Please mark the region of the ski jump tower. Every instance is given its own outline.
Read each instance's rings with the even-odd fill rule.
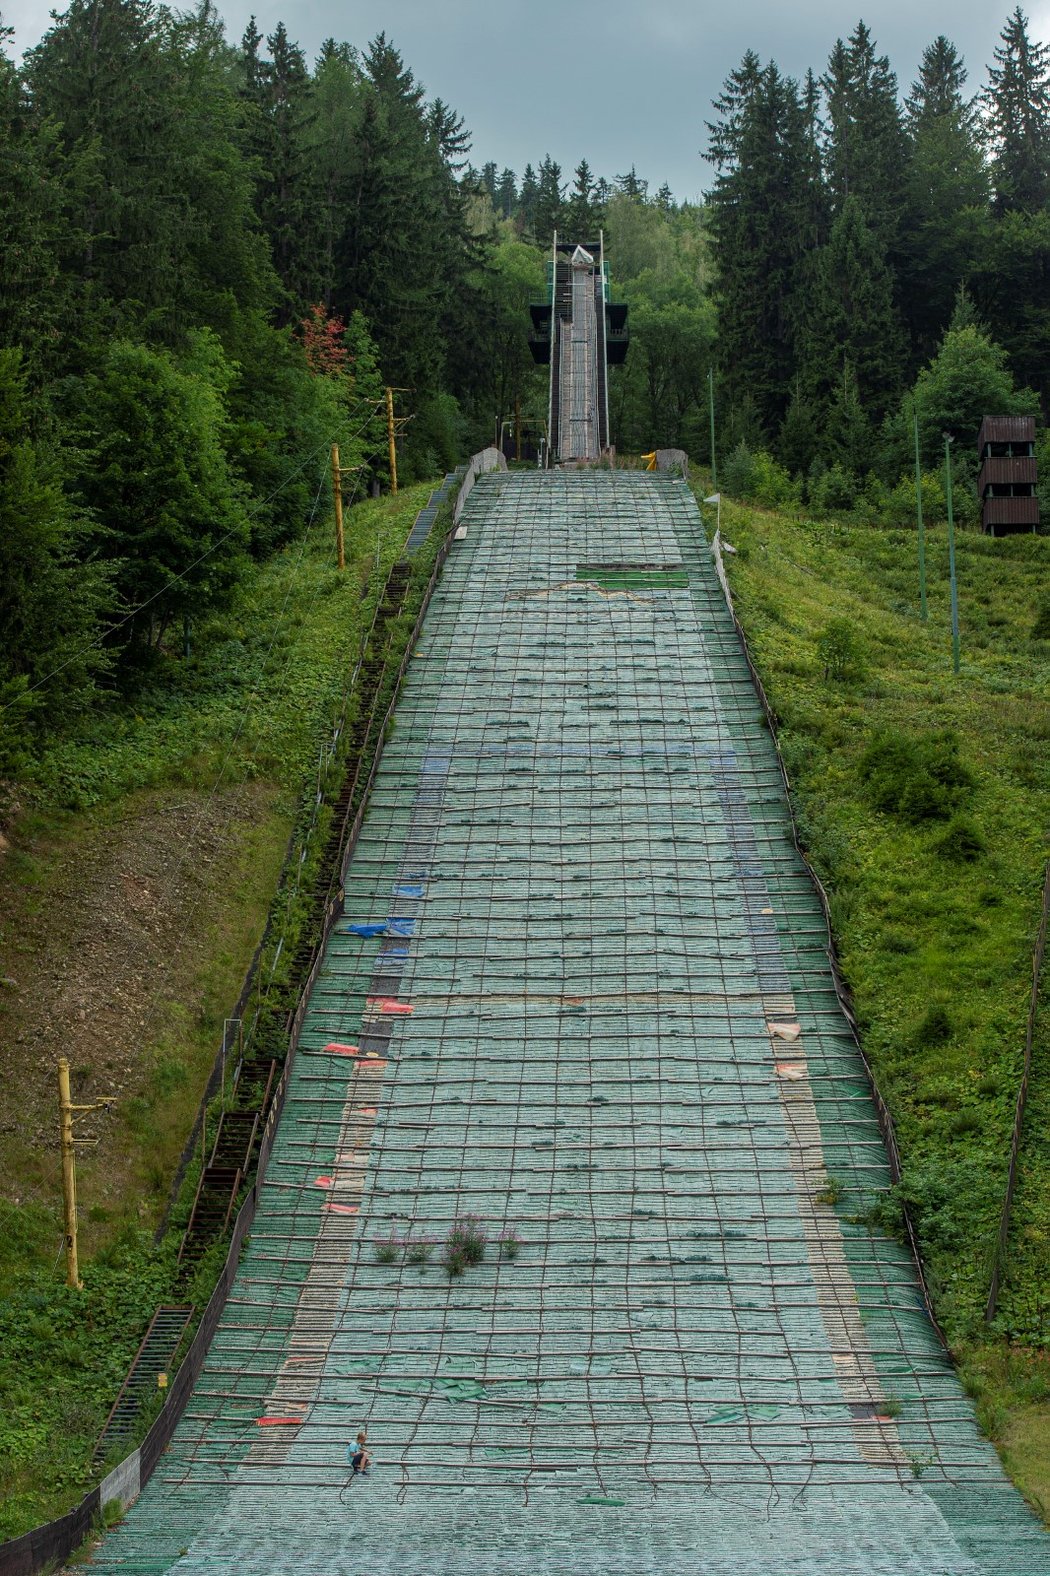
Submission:
[[[548,425],[550,460],[556,464],[597,460],[609,446],[608,365],[624,361],[627,349],[627,305],[611,303],[603,235],[586,245],[560,241],[555,231],[548,271],[548,288],[545,300],[531,304],[532,325],[530,343],[535,361],[550,365]]]

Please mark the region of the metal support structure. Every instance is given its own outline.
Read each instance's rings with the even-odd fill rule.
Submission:
[[[945,434],[946,491],[948,531],[951,620],[953,661],[953,670],[957,675],[960,670],[960,648],[958,602],[955,551],[952,482],[950,447],[952,440],[951,435]]]
[[[710,367],[708,377],[709,395],[710,436],[711,458],[712,490],[716,492],[718,487],[717,474],[717,468],[715,444],[715,413],[713,367]]]
[[[601,288],[600,298],[597,309],[600,314],[603,327],[603,344],[605,337],[604,330],[606,298],[607,294],[606,283],[606,269],[604,245],[604,228],[599,233],[599,265]],[[604,440],[606,444],[611,443],[611,430],[609,408],[608,370],[606,365],[604,371],[605,375],[602,381],[603,390]]]
[[[553,443],[557,437],[560,441],[560,431],[556,436],[554,425],[557,331],[557,275],[558,233],[555,228],[551,244],[550,283],[549,287],[551,312],[550,317],[550,361],[551,373],[549,381],[547,430],[549,442]]]
[[[922,504],[920,455],[918,422],[917,415],[913,417],[914,430],[916,492],[919,582],[920,590],[920,616],[924,622],[928,617],[926,587],[925,544],[925,531]]]

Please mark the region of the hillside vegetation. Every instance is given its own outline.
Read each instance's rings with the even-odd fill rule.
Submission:
[[[964,532],[957,539],[962,661],[958,677],[952,670],[945,529],[928,532],[929,618],[920,619],[916,533],[779,514],[723,501],[723,534],[738,551],[726,559],[737,609],[777,717],[801,838],[829,891],[836,940],[875,1075],[895,1118],[905,1174],[899,1190],[917,1229],[936,1307],[993,1436],[1015,1449],[1007,1462],[1030,1493],[1050,1503],[1047,1463],[1047,1369],[1042,1355],[1050,1317],[1050,1031],[1045,1009],[1038,1023],[1033,1080],[1003,1289],[994,1326],[983,1324],[1023,1050],[1050,814],[1050,621],[1047,598],[1050,540],[1029,535],[999,541]],[[886,1199],[879,1224],[892,1229],[900,1205]]]
[[[354,508],[347,516],[347,571],[339,575],[330,520],[315,525],[243,584],[230,614],[200,632],[200,657],[170,660],[154,687],[57,740],[18,789],[21,804],[0,869],[0,935],[8,983],[0,992],[0,1029],[5,1071],[0,1100],[0,1541],[69,1509],[88,1486],[91,1450],[156,1304],[165,1301],[206,1302],[224,1247],[210,1253],[193,1279],[179,1284],[175,1256],[188,1201],[185,1187],[170,1230],[156,1246],[153,1240],[229,1014],[270,911],[275,918],[262,973],[283,1006],[295,982],[285,977],[296,934],[298,883],[277,885],[291,833],[306,851],[301,888],[306,890],[319,835],[303,839],[315,801],[319,749],[328,742],[382,586],[430,489],[425,485]],[[65,1287],[54,1059],[64,1051],[71,1058],[75,1101],[115,1096],[113,1115],[87,1119],[79,1132],[98,1143],[78,1155],[82,1294]]]

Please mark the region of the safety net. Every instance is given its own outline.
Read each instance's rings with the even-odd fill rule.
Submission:
[[[909,1252],[870,1223],[890,1173],[863,1065],[835,992],[822,907],[794,843],[775,752],[688,487],[667,475],[584,470],[498,473],[478,479],[413,658],[294,1063],[288,1101],[235,1288],[189,1408],[144,1494],[95,1559],[101,1571],[483,1576],[496,1573],[916,1576],[977,1571],[1029,1576],[1050,1568],[1045,1534],[1006,1479],[930,1323]],[[451,1276],[440,1260],[455,1221],[485,1255]],[[365,1429],[371,1470],[353,1476],[347,1446]]]

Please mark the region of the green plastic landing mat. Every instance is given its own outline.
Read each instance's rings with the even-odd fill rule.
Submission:
[[[820,907],[794,848],[772,748],[686,486],[661,475],[583,472],[492,474],[475,487],[410,670],[294,1066],[293,1082],[250,1243],[205,1370],[169,1450],[125,1524],[106,1538],[95,1564],[100,1571],[391,1576],[627,1576],[929,1576],[1050,1572],[1047,1537],[1004,1477],[926,1317],[913,1267],[902,1247],[857,1223],[889,1176],[864,1072],[833,992]],[[451,1278],[437,1261],[451,1222],[468,1214],[488,1236],[484,1259]],[[351,1477],[346,1445],[364,1427],[374,1462],[367,1477]]]

